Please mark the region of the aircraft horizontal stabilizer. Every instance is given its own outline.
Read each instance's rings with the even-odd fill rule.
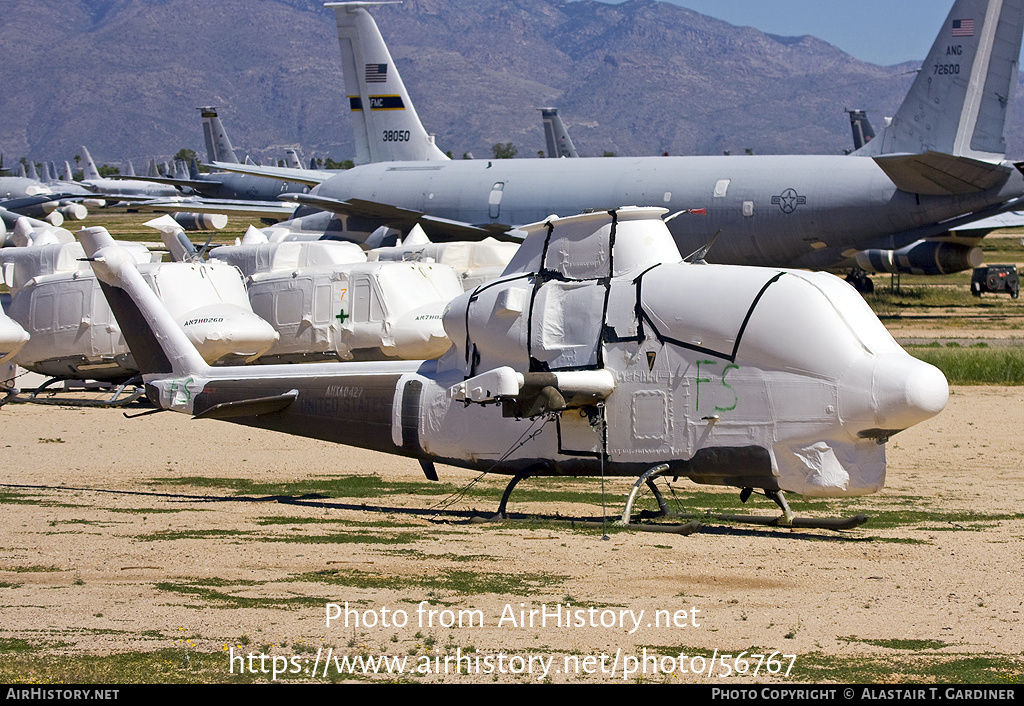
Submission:
[[[291,204],[267,201],[241,201],[206,199],[200,201],[184,199],[159,199],[139,203],[134,206],[142,211],[171,213],[182,212],[221,214],[281,220],[286,220],[294,216],[295,206]]]
[[[288,407],[298,396],[298,390],[294,389],[280,395],[233,401],[216,404],[193,416],[197,419],[228,419],[242,417],[260,416],[281,411]]]
[[[901,154],[877,156],[872,158],[900,190],[923,195],[962,195],[985,191],[1001,186],[1010,175],[1012,169],[1002,164],[994,163],[932,151],[919,154]]]

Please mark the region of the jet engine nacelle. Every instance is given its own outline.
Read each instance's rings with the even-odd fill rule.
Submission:
[[[84,220],[88,215],[88,211],[87,207],[80,203],[68,202],[62,201],[60,207],[57,209],[65,219],[76,220]]]
[[[180,225],[183,230],[190,231],[199,231],[220,230],[227,226],[229,216],[222,214],[183,212],[176,212],[169,215]]]
[[[929,275],[939,275],[950,274],[976,268],[982,264],[983,254],[980,248],[959,243],[934,240],[921,240],[897,250],[872,249],[858,252],[855,257],[857,265],[866,272],[879,273]]]

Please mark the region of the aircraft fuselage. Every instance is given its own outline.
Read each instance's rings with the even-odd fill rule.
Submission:
[[[1024,195],[1024,180],[1015,170],[1001,188],[960,196],[925,196],[900,191],[871,158],[848,156],[709,156],[705,157],[669,157],[491,160],[462,160],[446,162],[397,162],[368,164],[343,172],[319,185],[312,193],[341,200],[355,198],[421,211],[430,215],[474,224],[497,223],[517,225],[540,221],[553,214],[564,216],[589,210],[609,210],[624,205],[665,207],[671,211],[706,208],[707,216],[680,216],[668,224],[683,255],[702,247],[716,232],[722,231],[707,260],[735,264],[823,268],[837,265],[856,251],[891,235],[896,248],[921,236],[900,234]]]
[[[273,201],[282,193],[306,193],[309,187],[299,184],[284,182],[253,175],[226,173],[215,173],[202,176],[199,180],[192,182],[190,187],[206,198]],[[202,184],[206,180],[209,184]]]

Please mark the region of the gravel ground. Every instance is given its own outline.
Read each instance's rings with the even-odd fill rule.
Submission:
[[[843,532],[738,526],[711,520],[693,535],[582,530],[558,523],[474,524],[465,521],[471,510],[494,511],[505,480],[485,479],[473,487],[487,492],[450,500],[451,516],[432,511],[449,496],[429,493],[418,465],[407,460],[170,413],[126,419],[120,411],[11,404],[0,409],[6,477],[0,489],[0,640],[28,640],[43,655],[145,652],[168,646],[224,655],[221,671],[227,679],[231,655],[268,654],[305,678],[330,655],[406,656],[406,674],[388,677],[423,681],[621,681],[632,657],[664,657],[627,678],[720,684],[780,680],[767,674],[721,677],[732,658],[707,666],[714,654],[775,653],[790,680],[928,680],[920,664],[975,657],[992,659],[991,679],[1021,679],[1024,644],[1021,587],[1024,388],[955,388],[943,414],[890,440],[887,486],[876,496],[807,506],[811,514],[877,514],[876,523]],[[540,480],[521,483],[509,506],[513,511],[579,517],[601,512],[598,506],[573,501],[573,492],[598,493],[600,482]],[[377,476],[389,486],[387,494],[299,499],[334,477]],[[441,466],[441,480],[456,489],[471,485],[475,474]],[[619,480],[607,484],[610,512],[619,511],[629,484]],[[330,602],[357,611],[327,623]],[[246,479],[257,485],[248,489],[215,479]],[[866,674],[837,672],[848,665],[868,665]],[[678,490],[719,492],[679,481]],[[775,513],[764,500],[750,512]],[[723,489],[716,497],[730,502],[736,492]],[[453,674],[460,655],[465,674]]]

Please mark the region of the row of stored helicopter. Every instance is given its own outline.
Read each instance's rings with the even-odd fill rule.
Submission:
[[[662,474],[765,492],[793,522],[783,491],[836,498],[874,492],[883,487],[887,438],[942,411],[949,391],[941,372],[903,352],[852,287],[830,274],[793,269],[830,266],[886,242],[890,260],[915,268],[928,258],[936,271],[975,255],[949,232],[960,224],[1012,210],[1024,199],[1022,174],[1004,159],[1006,116],[1016,79],[1024,15],[1024,0],[957,0],[904,104],[878,136],[847,157],[637,158],[449,161],[423,128],[365,2],[333,3],[361,165],[341,174],[213,161],[216,168],[299,183],[278,198],[296,209],[289,220],[248,232],[238,244],[198,253],[174,218],[152,220],[172,258],[166,264],[141,244],[116,243],[103,228],[84,228],[77,239],[60,227],[20,220],[0,257],[12,300],[0,353],[49,376],[117,380],[141,374],[148,398],[158,407],[418,458],[428,478],[437,478],[434,462],[513,475],[509,488],[528,475],[627,475],[646,482]],[[931,60],[954,48],[958,72],[932,72]],[[218,204],[191,200],[188,210],[245,210],[239,202],[220,199]]]

